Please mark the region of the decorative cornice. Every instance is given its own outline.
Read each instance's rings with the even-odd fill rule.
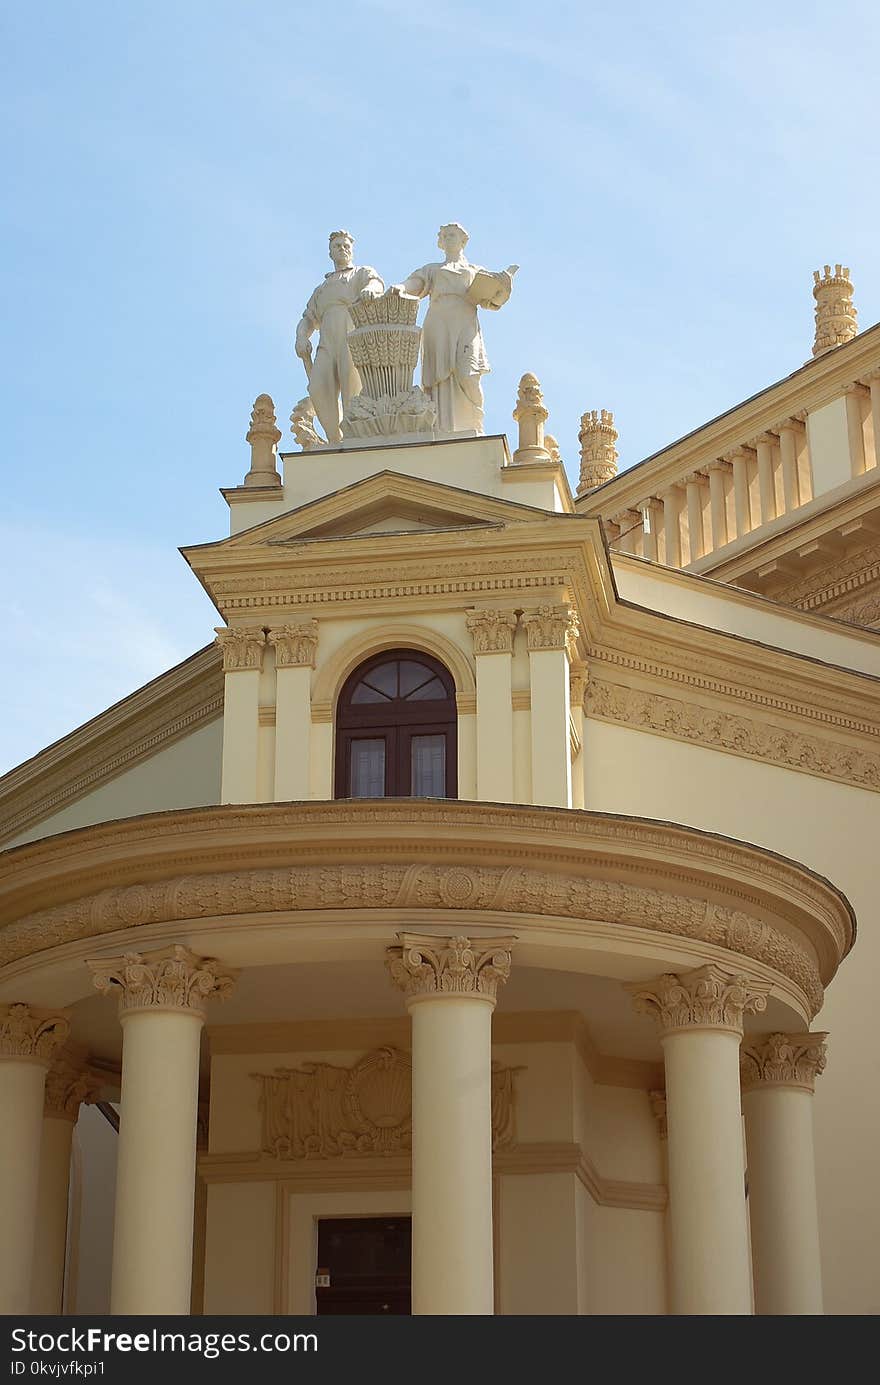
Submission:
[[[0,840],[8,840],[115,777],[223,714],[223,680],[217,649],[211,644],[0,779]]]
[[[880,792],[880,755],[862,749],[738,714],[708,708],[697,703],[606,681],[593,676],[587,685],[586,710],[590,717],[690,743],[701,744],[712,749],[836,780],[861,788]]]
[[[200,957],[179,944],[147,953],[129,952],[117,958],[90,960],[86,963],[92,972],[95,987],[104,994],[118,993],[120,1017],[136,1012],[167,1010],[187,1012],[203,1018],[205,1002],[210,999],[223,1000],[231,994],[236,973],[224,968],[217,959]]]
[[[386,951],[386,966],[393,982],[404,993],[409,1007],[419,1001],[448,997],[456,999],[469,998],[495,1003],[499,986],[509,978],[511,967],[511,949],[515,941],[512,937],[472,939],[461,934],[445,938],[425,934],[405,932],[399,934],[400,943]]]
[[[313,1158],[300,1161],[281,1160],[262,1155],[258,1150],[199,1155],[198,1174],[206,1183],[273,1182],[294,1191],[358,1191],[408,1187],[412,1165],[409,1154],[363,1155],[358,1160]],[[667,1189],[664,1185],[603,1177],[579,1142],[554,1142],[526,1142],[498,1148],[493,1155],[493,1173],[504,1176],[526,1176],[544,1173],[573,1173],[598,1205],[662,1213],[667,1205]]]
[[[265,631],[260,627],[218,627],[216,631],[216,643],[222,654],[224,672],[261,670],[266,640]]]
[[[742,1036],[743,1014],[764,1011],[770,987],[768,983],[754,980],[711,963],[682,974],[663,974],[654,981],[645,983],[627,983],[624,988],[632,995],[636,1012],[653,1016],[657,1021],[662,1038],[687,1030],[708,1029],[724,1031]]]
[[[269,629],[268,642],[275,649],[276,668],[304,666],[314,668],[318,642],[318,621],[313,619],[308,621],[286,625],[277,629]]]
[[[74,839],[63,834],[0,854],[0,966],[69,943],[151,925],[210,919],[332,910],[400,910],[411,920],[414,910],[465,910],[470,915],[526,915],[534,919],[571,919],[589,931],[593,920],[681,937],[767,965],[786,982],[802,1013],[813,1015],[822,999],[822,982],[830,979],[852,942],[854,923],[847,901],[823,879],[770,852],[688,828],[590,812],[458,802],[385,801],[378,803],[347,802],[249,805],[180,810],[80,829]]]
[[[55,1057],[47,1074],[44,1099],[44,1116],[63,1119],[76,1123],[81,1103],[91,1104],[97,1100],[105,1080],[90,1068],[84,1056],[76,1051],[63,1050]]]
[[[483,609],[474,611],[468,615],[466,625],[473,638],[473,647],[475,655],[491,653],[512,653],[514,636],[517,623],[517,616],[515,612],[495,609]]]
[[[774,599],[793,605],[805,611],[822,610],[832,602],[868,586],[880,578],[880,543],[872,543],[867,546],[783,587],[774,594]]]
[[[740,1067],[742,1089],[744,1093],[754,1089],[769,1086],[795,1087],[813,1094],[816,1078],[826,1067],[826,1032],[795,1034],[773,1033],[761,1038],[750,1038],[741,1046]]]
[[[580,627],[580,622],[576,611],[570,605],[564,604],[542,605],[535,609],[524,613],[521,619],[526,632],[529,651],[554,650],[566,649],[572,658]]]
[[[0,1058],[26,1059],[49,1065],[57,1052],[67,1040],[70,1032],[69,1010],[61,1011],[32,1006],[25,1003],[0,1004]]]

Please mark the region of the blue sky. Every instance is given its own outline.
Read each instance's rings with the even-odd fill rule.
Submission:
[[[337,4],[179,0],[48,4],[4,6],[0,36],[4,145],[2,415],[6,457],[0,535],[7,598],[6,669],[0,688],[0,771],[14,765],[211,639],[215,613],[175,549],[225,534],[228,514],[217,487],[239,482],[248,463],[244,434],[255,394],[271,393],[283,426],[304,385],[291,340],[306,297],[325,271],[327,231],[344,225],[357,236],[357,257],[393,281],[434,256],[437,224],[455,218],[470,229],[469,257],[492,268],[521,264],[512,300],[484,323],[493,374],[486,379],[487,431],[510,430],[517,378],[528,369],[539,375],[567,464],[576,475],[578,415],[589,407],[615,410],[622,466],[631,464],[803,363],[812,347],[811,270],[830,260],[851,265],[862,327],[880,319],[878,120],[880,9],[873,0],[842,0],[836,5],[743,0],[736,6],[564,3],[342,0]]]

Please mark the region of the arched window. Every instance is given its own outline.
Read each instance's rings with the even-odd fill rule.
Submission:
[[[386,651],[365,661],[349,676],[340,694],[337,711],[336,796],[341,798],[404,797],[455,797],[457,793],[456,708],[454,683],[448,670],[430,655],[408,649]]]

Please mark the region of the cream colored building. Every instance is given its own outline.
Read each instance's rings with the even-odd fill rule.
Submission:
[[[227,490],[231,535],[182,552],[221,614],[217,641],[0,780],[0,1091],[1,1311],[276,1314],[408,1311],[410,1216],[412,1312],[426,1314],[874,1313],[880,1308],[877,856],[880,816],[880,512],[880,325],[855,336],[846,274],[829,272],[816,287],[821,321],[816,356],[796,373],[619,476],[610,414],[583,416],[581,483],[572,497],[534,376],[520,385],[517,450],[499,436],[333,447],[281,455],[271,400],[258,399],[249,435],[254,460],[244,484]]]

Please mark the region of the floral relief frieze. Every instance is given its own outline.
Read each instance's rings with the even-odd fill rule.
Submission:
[[[350,909],[449,909],[602,921],[702,941],[765,964],[790,979],[806,997],[811,1014],[819,1008],[824,990],[813,954],[771,924],[743,910],[726,909],[703,898],[645,886],[518,866],[422,865],[391,860],[365,864],[298,866],[185,875],[160,882],[108,888],[95,894],[18,919],[0,932],[0,965],[78,939],[101,936],[123,928],[231,915]]]
[[[880,792],[880,754],[872,754],[856,747],[825,740],[813,735],[789,730],[768,722],[753,720],[741,714],[720,711],[660,694],[593,679],[587,687],[587,713],[592,717],[773,764]]]

